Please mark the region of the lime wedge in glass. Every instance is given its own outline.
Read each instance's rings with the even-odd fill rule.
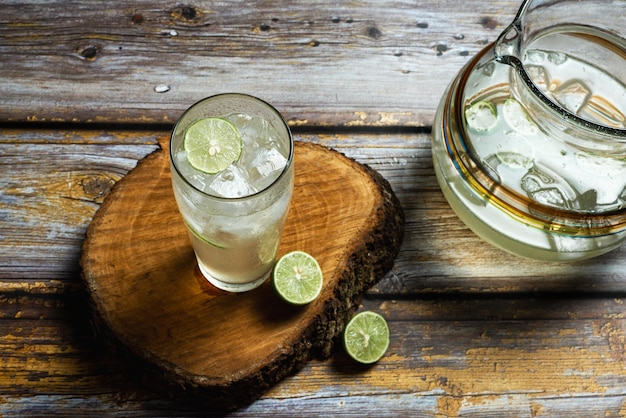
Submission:
[[[211,117],[198,120],[188,127],[185,132],[184,141],[184,149],[186,150],[188,160],[191,166],[200,171],[211,174],[217,173],[222,171],[240,158],[242,146],[242,141],[240,133],[234,125],[228,121],[221,118]]]
[[[368,364],[376,362],[383,356],[387,349],[390,341],[389,329],[386,321],[380,314],[370,311],[363,311],[354,316],[348,323],[344,332],[344,345],[347,352],[352,358],[361,363]]]
[[[283,256],[277,261],[273,271],[273,281],[274,287],[277,292],[283,299],[289,303],[299,305],[310,303],[320,294],[323,283],[323,277],[321,269],[316,259],[307,253],[300,251],[293,251]]]

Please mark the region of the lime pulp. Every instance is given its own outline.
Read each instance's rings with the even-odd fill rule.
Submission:
[[[386,353],[390,340],[390,335],[388,326],[386,320],[378,313],[371,311],[363,311],[354,316],[348,323],[344,332],[344,345],[347,352],[353,359],[361,363],[370,364],[379,360]]]
[[[205,173],[214,174],[222,171],[240,158],[242,147],[242,139],[240,134],[236,127],[230,122],[224,119],[216,117],[210,117],[197,120],[186,129],[184,136],[184,148],[187,153],[187,158],[191,166],[196,169]]]
[[[284,255],[277,261],[273,271],[273,282],[275,290],[283,299],[289,303],[299,305],[310,303],[320,294],[323,284],[323,276],[321,268],[315,258],[308,254],[302,251],[294,251]]]

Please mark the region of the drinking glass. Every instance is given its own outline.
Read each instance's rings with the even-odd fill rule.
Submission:
[[[294,180],[294,145],[289,127],[278,111],[265,101],[249,95],[234,93],[227,93],[209,97],[196,103],[183,113],[172,131],[170,143],[170,163],[173,189],[178,207],[188,231],[200,270],[206,279],[215,286],[223,290],[234,292],[248,291],[261,285],[271,273],[291,199]],[[208,174],[194,168],[189,163],[184,145],[185,132],[192,125],[203,118],[219,118],[227,120],[238,130],[242,140],[242,150],[239,159],[226,169],[216,174]]]

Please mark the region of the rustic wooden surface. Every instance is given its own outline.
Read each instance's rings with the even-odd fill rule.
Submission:
[[[373,367],[360,367],[337,348],[330,359],[310,361],[301,371],[282,380],[257,401],[232,416],[368,415],[373,416],[509,416],[626,417],[626,247],[595,260],[570,264],[547,264],[514,258],[483,243],[457,220],[437,187],[430,157],[430,122],[446,84],[469,58],[494,39],[517,12],[518,1],[469,0],[461,4],[453,0],[348,2],[298,1],[205,2],[119,1],[42,2],[8,1],[0,5],[0,382],[0,414],[6,416],[76,415],[109,416],[207,416],[211,411],[163,398],[129,378],[121,361],[103,349],[92,336],[78,262],[87,226],[112,186],[157,146],[157,138],[165,135],[182,110],[201,97],[228,90],[255,94],[274,104],[288,118],[296,139],[327,145],[379,171],[389,181],[406,210],[405,240],[394,267],[367,295],[362,308],[380,311],[390,323],[391,344],[387,355]]]
[[[226,411],[246,406],[287,375],[297,371],[313,357],[328,358],[345,326],[357,309],[364,293],[391,269],[400,247],[404,230],[404,216],[401,206],[389,184],[379,173],[329,148],[308,142],[295,142],[293,197],[276,257],[292,251],[305,251],[315,257],[322,270],[323,286],[319,296],[310,304],[295,307],[281,300],[269,280],[256,289],[239,294],[220,291],[206,281],[197,267],[191,243],[175,201],[171,181],[168,136],[160,138],[160,148],[144,160],[116,185],[94,217],[88,229],[81,257],[82,276],[89,292],[94,323],[99,339],[128,364],[144,383],[157,391],[182,401],[198,401]],[[319,170],[319,161],[324,161],[324,170]]]

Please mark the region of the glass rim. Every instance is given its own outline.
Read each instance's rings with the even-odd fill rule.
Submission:
[[[272,105],[266,101],[250,94],[249,93],[221,93],[209,96],[199,100],[194,103],[185,110],[178,119],[171,131],[169,142],[169,157],[171,165],[175,170],[177,174],[187,185],[200,194],[209,198],[228,202],[243,201],[250,200],[256,198],[272,189],[274,185],[281,181],[293,164],[295,145],[290,127],[280,112]],[[287,162],[276,179],[262,189],[254,193],[243,196],[233,197],[228,197],[216,195],[200,189],[188,180],[181,172],[174,157],[172,143],[176,132],[185,116],[193,109],[205,102],[223,98],[230,97],[234,98],[238,97],[255,102],[266,107],[279,118],[287,132],[289,147],[289,154],[287,158]]]

